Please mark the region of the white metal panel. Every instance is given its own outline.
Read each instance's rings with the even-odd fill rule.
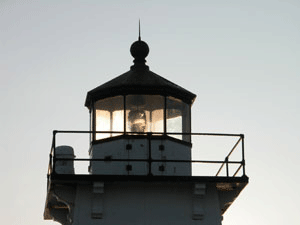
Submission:
[[[94,174],[113,175],[147,175],[149,172],[149,140],[145,135],[145,138],[137,137],[132,136],[130,139],[126,138],[104,142],[93,145],[90,151],[90,155],[91,159],[106,159],[106,161],[97,161],[91,162],[90,173]],[[151,140],[150,147],[151,145],[151,160],[191,160],[191,147],[173,140],[163,139],[156,139]],[[187,176],[191,175],[191,166],[190,162],[151,162],[151,172],[153,175],[174,176]],[[129,159],[123,162],[109,161],[115,159]],[[146,160],[144,161],[132,161],[130,160]]]

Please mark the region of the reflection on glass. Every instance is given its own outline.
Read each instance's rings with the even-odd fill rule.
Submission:
[[[109,111],[101,110],[97,110],[96,108],[96,131],[110,131],[110,113]],[[106,133],[96,133],[96,139],[101,139],[105,138],[110,137],[110,134]]]
[[[190,114],[189,105],[185,103],[178,99],[171,97],[167,97],[167,110],[166,114],[167,118],[167,132],[174,133],[190,133]],[[190,142],[190,135],[169,135],[175,138]]]
[[[95,125],[96,131],[104,131],[108,133],[96,133],[95,138],[96,136],[96,141],[97,140],[114,136],[122,134],[120,133],[116,133],[114,134],[109,132],[123,132],[124,130],[124,109],[123,96],[116,96],[118,97],[113,97],[97,101],[95,104]]]
[[[124,111],[122,110],[118,110],[113,112],[113,118],[112,131],[123,131],[124,129]],[[112,134],[115,135],[120,135],[118,134]]]
[[[154,132],[163,132],[164,130],[163,125],[164,127],[163,118],[164,118],[163,109],[160,109],[152,111],[151,116],[151,122],[152,120],[151,127],[151,131]]]

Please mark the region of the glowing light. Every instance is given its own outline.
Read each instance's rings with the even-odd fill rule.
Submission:
[[[142,110],[138,109],[136,110],[132,110],[130,111],[128,116],[130,131],[133,132],[145,132],[146,124],[146,113]]]

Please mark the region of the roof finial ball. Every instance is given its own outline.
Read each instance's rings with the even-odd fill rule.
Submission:
[[[131,54],[134,58],[134,61],[133,61],[135,65],[145,65],[146,60],[145,59],[148,55],[149,51],[149,47],[148,47],[147,43],[141,40],[140,31],[140,21],[139,23],[139,36],[138,41],[134,42],[131,46],[130,50]]]

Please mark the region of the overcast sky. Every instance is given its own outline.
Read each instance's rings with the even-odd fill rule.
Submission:
[[[137,39],[139,17],[142,25],[142,39],[148,43],[150,50],[147,62],[151,70],[196,94],[197,98],[192,109],[192,127],[194,132],[245,133],[246,170],[250,183],[224,215],[223,225],[286,224],[299,224],[299,192],[300,110],[299,97],[300,69],[299,65],[300,53],[300,1],[294,0],[210,1],[206,0],[188,1],[95,1],[58,1],[0,0],[0,82],[1,124],[0,146],[1,156],[1,216],[2,224],[24,225],[57,223],[42,220],[46,195],[46,176],[53,129],[89,130],[89,114],[84,105],[86,92],[129,70],[133,60],[129,52],[130,45]],[[88,149],[87,139],[74,137],[65,138],[69,145],[75,146],[75,155],[86,154]]]

